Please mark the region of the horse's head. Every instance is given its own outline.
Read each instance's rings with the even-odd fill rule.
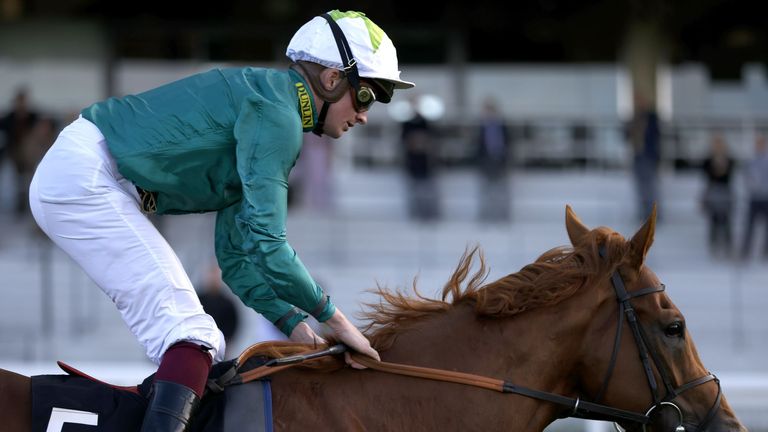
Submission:
[[[722,395],[719,382],[702,364],[682,313],[672,302],[659,278],[644,262],[653,241],[656,217],[655,209],[645,223],[629,241],[610,229],[602,227],[593,230],[584,225],[571,209],[566,207],[566,225],[568,234],[579,260],[600,260],[588,298],[597,300],[598,308],[591,308],[591,318],[582,345],[581,360],[577,366],[579,386],[585,400],[648,416],[647,431],[738,431],[745,430],[738,421]],[[620,424],[628,430],[643,430],[642,423],[621,419]]]

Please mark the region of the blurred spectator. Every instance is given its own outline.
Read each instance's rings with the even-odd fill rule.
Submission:
[[[226,345],[229,345],[237,333],[239,325],[239,316],[237,305],[228,289],[224,290],[225,286],[221,276],[221,271],[218,265],[214,262],[209,269],[205,277],[201,291],[198,296],[205,312],[211,316],[214,320],[224,336]]]
[[[768,259],[768,143],[765,136],[761,134],[756,138],[755,145],[755,154],[746,167],[746,183],[749,201],[746,228],[744,234],[742,246],[742,258],[748,258],[751,248],[755,223],[759,216],[765,223],[765,231],[763,247],[763,257]]]
[[[26,89],[20,88],[16,93],[13,100],[13,104],[9,112],[0,119],[0,130],[5,136],[5,150],[0,152],[0,166],[2,165],[3,153],[7,153],[13,165],[17,175],[15,197],[15,211],[18,216],[24,215],[28,207],[28,200],[27,196],[28,184],[24,179],[28,166],[25,155],[26,151],[24,147],[28,142],[27,137],[31,133],[38,118],[38,114],[29,107],[28,93]]]
[[[505,221],[509,219],[509,201],[508,174],[510,154],[509,147],[509,136],[508,129],[495,101],[492,97],[484,101],[478,133],[476,154],[477,158],[477,165],[483,180],[480,186],[479,218],[483,221]]]
[[[702,197],[702,207],[709,220],[709,242],[710,252],[715,255],[721,253],[727,256],[731,254],[732,246],[731,217],[733,200],[731,184],[734,161],[730,154],[727,143],[720,134],[715,134],[712,138],[710,153],[703,163],[703,170],[706,180],[706,185]]]
[[[655,202],[658,206],[659,197],[658,180],[658,168],[660,160],[660,140],[661,136],[658,116],[653,104],[636,92],[634,103],[634,114],[629,126],[628,133],[633,153],[633,167],[634,177],[637,193],[637,208],[638,218],[644,220],[650,213]]]
[[[412,99],[413,116],[401,124],[401,137],[406,173],[408,180],[408,196],[409,213],[412,218],[421,221],[431,221],[439,218],[439,197],[435,177],[436,161],[434,133],[430,122],[419,112],[417,100]]]

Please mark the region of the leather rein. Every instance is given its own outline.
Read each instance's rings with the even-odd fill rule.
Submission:
[[[680,417],[675,432],[687,431],[686,426],[693,427],[692,431],[703,431],[719,409],[722,394],[719,380],[714,374],[710,373],[679,386],[674,387],[656,352],[648,342],[648,338],[641,326],[631,303],[633,298],[665,291],[664,285],[627,292],[621,277],[616,270],[610,277],[617,297],[619,314],[616,335],[610,362],[602,386],[594,402],[519,386],[507,381],[473,374],[402,364],[377,361],[369,357],[357,354],[351,354],[354,361],[374,370],[393,374],[467,385],[505,393],[515,394],[556,404],[568,408],[569,412],[562,416],[596,420],[613,421],[618,431],[617,422],[630,422],[642,425],[643,432],[651,422],[651,413],[672,407]],[[649,385],[653,402],[645,413],[630,411],[604,405],[599,402],[606,390],[616,364],[620,344],[624,317],[630,326]],[[341,343],[326,349],[316,350],[303,354],[274,359],[261,366],[242,373],[236,373],[237,368],[245,362],[262,344],[257,344],[245,351],[237,360],[232,374],[226,374],[214,383],[216,387],[244,383],[271,375],[279,371],[318,357],[341,354],[348,349]],[[717,397],[704,419],[697,425],[684,422],[682,410],[673,402],[681,393],[713,380],[718,386]],[[662,399],[659,395],[658,387],[652,368],[652,363],[661,377],[667,393]]]

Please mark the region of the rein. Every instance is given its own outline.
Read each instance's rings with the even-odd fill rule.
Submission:
[[[540,391],[517,385],[510,382],[472,374],[393,363],[380,362],[365,356],[352,354],[353,360],[371,369],[394,374],[468,385],[487,389],[503,393],[516,394],[561,405],[571,409],[570,417],[588,418],[597,415],[612,419],[625,420],[645,424],[649,423],[649,417],[642,414],[615,408],[557,394]]]

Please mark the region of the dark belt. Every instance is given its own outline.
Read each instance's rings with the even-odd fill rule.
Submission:
[[[138,191],[140,199],[140,203],[142,211],[149,214],[154,214],[157,210],[157,193],[155,192],[147,191],[143,189],[136,185],[136,190]]]

